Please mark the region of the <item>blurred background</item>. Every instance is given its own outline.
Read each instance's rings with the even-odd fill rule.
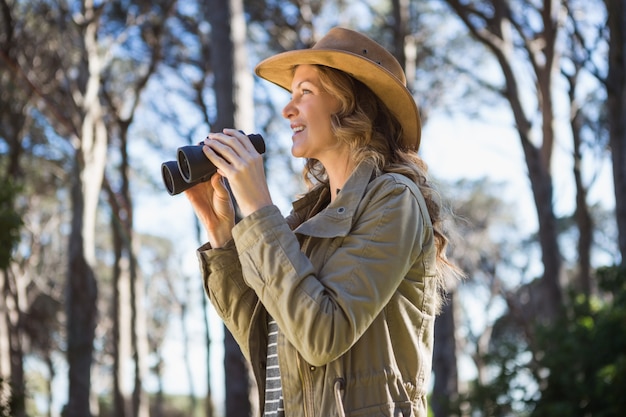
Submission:
[[[280,115],[289,94],[253,75],[254,65],[266,57],[285,50],[310,47],[332,27],[338,25],[362,31],[386,46],[402,64],[424,120],[421,154],[451,211],[449,256],[467,272],[467,279],[448,283],[449,300],[437,323],[430,402],[432,416],[622,416],[626,411],[626,155],[626,9],[622,0],[84,0],[0,0],[0,416],[100,417],[253,416],[259,404],[246,362],[208,303],[200,279],[195,252],[205,239],[184,196],[169,196],[161,178],[161,162],[174,159],[177,147],[202,141],[208,132],[233,127],[265,136],[267,176],[276,205],[287,215],[291,202],[304,188],[299,174],[303,162],[291,159],[289,125]]]

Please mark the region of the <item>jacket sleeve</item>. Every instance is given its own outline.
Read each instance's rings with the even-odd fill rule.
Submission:
[[[246,282],[253,288],[268,311],[276,321],[284,334],[308,363],[319,366],[329,363],[345,353],[363,334],[388,302],[421,252],[421,242],[425,227],[430,224],[427,213],[422,213],[418,188],[393,180],[388,179],[377,182],[366,194],[357,211],[350,234],[342,238],[337,238],[337,246],[321,265],[313,265],[301,250],[297,239],[275,207],[266,207],[247,217],[235,227],[233,233],[240,256]]]
[[[252,317],[258,298],[255,293],[244,281],[242,276],[241,267],[235,247],[232,240],[223,248],[211,249],[208,244],[199,248],[197,252],[205,291],[216,311],[239,345],[245,357],[250,359],[249,340],[249,335]]]

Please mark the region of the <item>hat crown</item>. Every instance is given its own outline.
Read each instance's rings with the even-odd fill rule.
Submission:
[[[396,78],[406,87],[406,78],[403,69],[395,57],[379,44],[371,39],[357,32],[338,27],[332,29],[311,48],[314,50],[331,50],[353,54],[358,56],[380,66]]]

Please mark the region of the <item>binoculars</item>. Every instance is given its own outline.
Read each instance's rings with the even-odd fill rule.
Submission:
[[[217,170],[213,163],[205,156],[202,149],[203,145],[189,145],[178,148],[176,161],[168,161],[163,163],[161,168],[163,180],[167,190],[170,195],[175,195],[184,191],[201,182],[208,181]],[[258,134],[251,134],[247,136],[257,151],[262,155],[265,151],[265,144],[262,136]]]

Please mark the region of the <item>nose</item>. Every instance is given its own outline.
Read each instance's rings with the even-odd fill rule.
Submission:
[[[294,99],[291,99],[285,106],[282,111],[282,116],[287,119],[289,119],[297,114],[297,109],[294,103]]]

